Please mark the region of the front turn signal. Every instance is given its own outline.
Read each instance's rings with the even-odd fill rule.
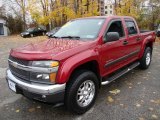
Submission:
[[[56,73],[50,73],[50,82],[55,83],[56,77]]]
[[[54,61],[52,62],[51,63],[51,67],[55,67],[59,66],[59,62],[55,61]]]

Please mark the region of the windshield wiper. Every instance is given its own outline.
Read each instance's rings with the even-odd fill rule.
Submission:
[[[60,38],[62,37],[52,36],[50,37],[53,38]]]
[[[63,36],[60,38],[64,38],[75,39],[73,38],[77,39],[80,39],[80,37],[78,36]]]

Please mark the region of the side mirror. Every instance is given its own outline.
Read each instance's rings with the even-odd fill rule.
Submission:
[[[156,36],[159,37],[160,37],[160,30],[157,30]]]
[[[104,40],[104,42],[109,42],[116,41],[120,39],[119,33],[117,32],[108,32],[105,37]]]

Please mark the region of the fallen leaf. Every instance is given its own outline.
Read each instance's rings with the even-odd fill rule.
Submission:
[[[115,95],[120,93],[120,90],[118,89],[114,89],[116,90],[109,91],[110,93]]]
[[[38,109],[42,108],[40,107],[42,106],[37,106]]]
[[[130,83],[127,83],[127,85],[132,86],[134,84]]]
[[[151,100],[149,101],[156,104],[160,104],[160,99],[156,100]]]
[[[6,103],[5,107],[9,106],[7,105]]]
[[[129,86],[129,90],[130,89],[133,87]]]
[[[150,111],[153,111],[153,108],[149,108]]]
[[[150,102],[154,102],[154,100],[150,100]]]
[[[146,120],[143,118],[139,118],[139,120]]]
[[[109,102],[114,102],[114,99],[110,96],[109,95],[107,99],[108,101]]]
[[[140,107],[141,105],[137,103],[136,106],[136,107]]]
[[[158,119],[158,116],[153,114],[152,117],[152,119]]]
[[[136,83],[139,85],[142,83],[140,82]]]
[[[154,103],[159,104],[160,104],[160,99],[156,100],[154,100]]]
[[[17,108],[16,113],[19,113],[21,111],[18,109]]]
[[[143,77],[145,79],[148,77]]]
[[[120,106],[124,106],[124,104],[120,104]]]
[[[27,110],[30,112],[34,112],[35,110],[35,108],[31,108]]]

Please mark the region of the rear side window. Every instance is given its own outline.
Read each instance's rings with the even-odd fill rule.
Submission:
[[[135,21],[125,21],[128,31],[129,36],[130,35],[133,35],[138,33],[137,30],[136,26],[134,22]]]

